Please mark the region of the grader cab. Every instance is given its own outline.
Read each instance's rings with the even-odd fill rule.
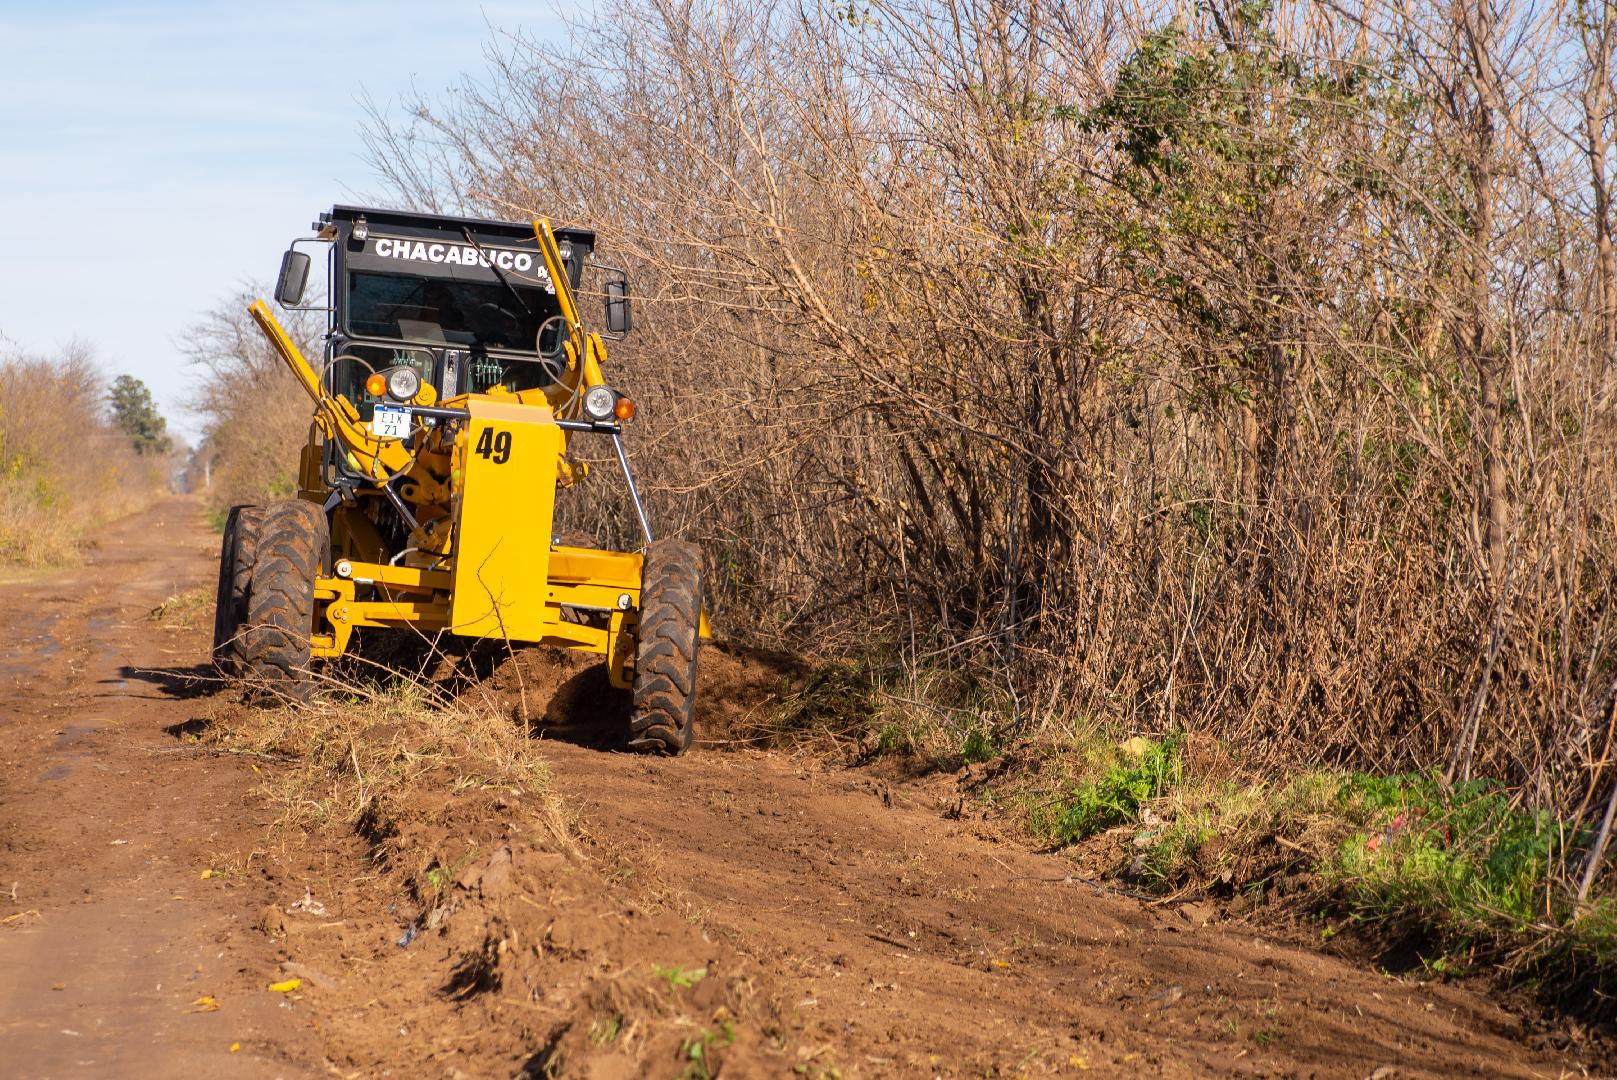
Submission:
[[[221,547],[213,657],[222,670],[285,697],[304,698],[314,686],[312,664],[347,652],[357,631],[387,630],[558,645],[603,655],[612,684],[632,693],[628,746],[675,755],[692,745],[697,656],[704,631],[701,551],[687,541],[654,538],[623,447],[623,429],[635,406],[604,381],[605,336],[585,327],[577,298],[596,237],[589,231],[338,205],[316,223],[317,236],[294,242],[283,260],[275,298],[286,309],[302,309],[313,257],[325,257],[326,348],[316,364],[303,355],[262,300],[250,313],[313,401],[313,422],[300,461],[297,499],[231,509]],[[575,495],[588,469],[569,454],[574,439],[604,439],[614,449],[644,543],[641,552],[607,552],[554,532],[557,492]],[[606,337],[620,337],[630,329],[629,289],[623,272],[599,265]]]

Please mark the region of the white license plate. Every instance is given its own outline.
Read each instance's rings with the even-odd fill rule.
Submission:
[[[379,439],[404,439],[409,436],[411,429],[411,409],[377,405],[374,411],[371,426],[373,436]]]

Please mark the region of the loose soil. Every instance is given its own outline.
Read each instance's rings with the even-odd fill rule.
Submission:
[[[224,715],[251,723],[249,709],[203,679],[210,616],[152,618],[152,608],[210,587],[216,543],[194,502],[175,497],[110,529],[89,566],[0,587],[0,624],[11,629],[0,685],[0,1073],[9,1076],[998,1076],[1072,1074],[1171,1076],[1566,1076],[1588,1072],[1576,1058],[1527,1044],[1524,1020],[1469,988],[1389,976],[1275,937],[1205,906],[1152,904],[1107,890],[1060,856],[1036,854],[965,814],[951,780],[911,781],[728,740],[779,688],[780,660],[712,650],[703,661],[708,745],[677,761],[611,753],[612,700],[584,663],[548,650],[528,650],[495,672],[485,691],[536,732],[565,821],[549,828],[523,797],[464,778],[374,797],[359,818],[288,825],[266,794],[291,763],[239,754],[197,735]]]

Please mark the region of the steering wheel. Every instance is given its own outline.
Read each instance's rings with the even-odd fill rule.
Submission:
[[[477,306],[471,313],[470,320],[474,333],[478,339],[495,344],[502,344],[517,323],[516,316],[493,302],[486,302]]]

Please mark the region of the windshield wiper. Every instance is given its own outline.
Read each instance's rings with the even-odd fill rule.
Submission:
[[[478,253],[487,263],[498,279],[516,301],[530,320],[536,318],[520,294],[510,282],[493,258],[489,257],[483,247],[472,235],[468,227],[462,226],[461,231],[466,240],[476,249]]]

